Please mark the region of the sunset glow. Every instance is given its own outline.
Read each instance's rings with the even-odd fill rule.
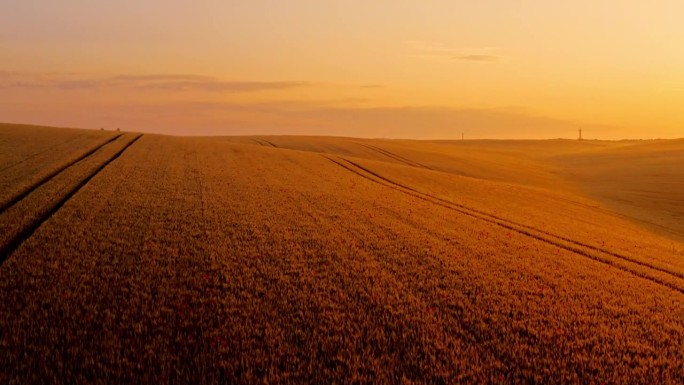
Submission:
[[[210,0],[191,2],[177,0],[117,1],[54,0],[31,2],[2,2],[0,8],[0,121],[63,126],[130,130],[181,135],[293,134],[369,137],[460,138],[463,131],[471,138],[573,138],[581,126],[589,139],[684,137],[684,23],[684,3],[675,0],[641,1],[582,0],[569,2],[487,0],[475,2],[438,0],[414,1],[291,1],[259,0],[246,2]]]

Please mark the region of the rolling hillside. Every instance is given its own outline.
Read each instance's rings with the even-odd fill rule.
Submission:
[[[0,172],[0,181],[20,174],[25,188],[3,187],[1,196],[12,204],[0,211],[0,226],[14,229],[4,233],[0,271],[0,361],[5,363],[0,383],[36,383],[68,378],[77,383],[124,382],[163,383],[227,382],[232,383],[684,383],[684,245],[675,218],[682,213],[681,170],[676,165],[684,153],[683,142],[495,141],[431,142],[302,137],[184,138],[151,135],[100,133],[89,142],[69,142],[81,131],[57,130],[43,138],[43,128],[2,126],[0,144],[7,167]],[[53,158],[33,162],[31,168],[21,169],[16,160],[35,159],[58,138],[64,145]]]
[[[521,141],[490,140],[444,141],[376,140],[349,138],[299,137],[240,137],[227,139],[232,141],[362,158],[400,164],[474,178],[548,189],[560,193],[568,193],[580,199],[590,199],[598,202],[602,207],[661,234],[684,241],[684,167],[684,140],[622,141],[531,140]]]

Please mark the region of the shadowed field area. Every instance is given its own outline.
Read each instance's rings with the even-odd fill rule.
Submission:
[[[2,264],[0,268],[0,362],[4,362],[0,383],[99,382],[188,383],[224,381],[228,383],[684,383],[684,252],[682,218],[684,207],[683,142],[505,141],[422,141],[308,137],[187,138],[4,125],[0,126],[1,198],[8,203],[0,213]]]

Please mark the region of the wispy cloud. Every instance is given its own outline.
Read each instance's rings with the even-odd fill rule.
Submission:
[[[476,54],[470,54],[468,55],[459,55],[454,57],[455,60],[465,61],[482,62],[494,62],[498,61],[502,58],[496,55]]]
[[[207,76],[176,74],[128,75],[123,75],[107,77],[93,77],[77,74],[55,74],[23,73],[4,71],[0,71],[0,88],[49,88],[65,90],[81,90],[111,88],[127,88],[170,91],[192,91],[216,93],[239,93],[288,89],[308,86],[312,83],[301,81],[226,81]]]
[[[450,47],[440,43],[416,40],[411,40],[405,42],[411,52],[411,56],[424,59],[445,62],[461,61],[476,62],[497,62],[502,61],[505,57],[496,53],[499,49],[495,47],[465,48],[460,48]]]
[[[574,137],[578,126],[594,133],[608,128],[575,121],[539,116],[520,107],[470,109],[441,106],[378,106],[371,101],[355,98],[320,100],[264,100],[259,102],[238,99],[231,101],[204,95],[168,100],[136,100],[132,98],[121,98],[111,103],[95,100],[88,93],[67,95],[58,103],[52,103],[48,93],[37,92],[35,97],[26,98],[16,103],[0,103],[0,115],[6,121],[74,127],[120,127],[126,130],[188,135],[289,134],[367,137],[420,138],[427,139],[460,137],[462,131],[470,138],[537,138]]]
[[[435,139],[458,138],[465,131],[470,138],[508,138],[512,139],[574,137],[577,127],[581,126],[596,132],[604,132],[612,127],[493,108],[485,109],[453,108],[441,106],[368,107],[350,105],[344,106],[338,100],[331,104],[301,101],[268,101],[259,103],[214,102],[194,102],[139,106],[132,106],[124,116],[139,118],[140,126],[157,127],[161,130],[171,130],[176,133],[196,135],[287,134],[345,136]]]
[[[192,90],[211,92],[223,92],[227,93],[248,92],[289,89],[308,86],[311,83],[300,81],[279,81],[275,82],[269,81],[228,81],[206,80],[204,81],[172,81],[154,82],[138,85],[142,88],[155,89],[171,91],[194,91]]]
[[[198,75],[172,74],[155,74],[151,75],[121,75],[110,78],[115,81],[202,81],[213,80],[213,78],[208,76]]]

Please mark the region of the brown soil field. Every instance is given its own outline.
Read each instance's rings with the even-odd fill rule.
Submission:
[[[684,383],[684,224],[683,141],[604,142],[598,141],[425,141],[308,137],[245,137],[189,138],[59,129],[4,125],[0,129],[2,198],[11,203],[0,212],[1,243],[0,293],[0,383],[435,383],[604,383]]]

